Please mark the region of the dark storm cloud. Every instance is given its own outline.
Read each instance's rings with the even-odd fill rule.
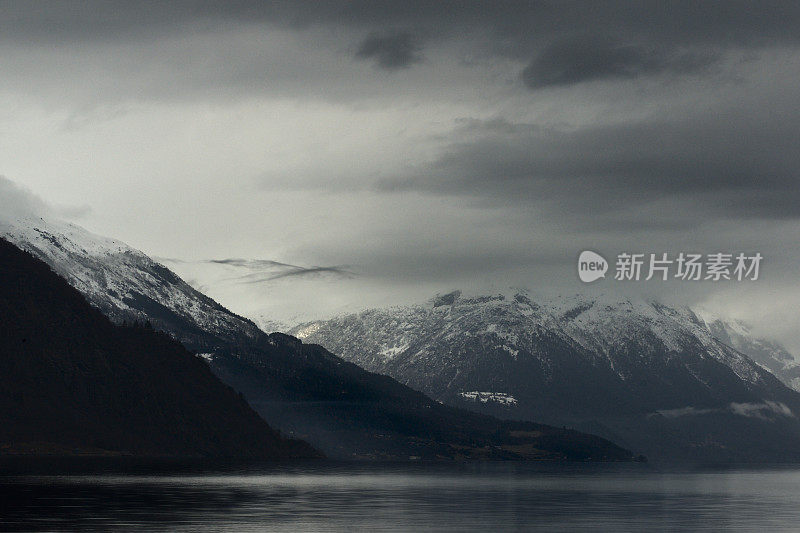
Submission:
[[[470,1],[332,1],[328,2],[231,0],[224,2],[205,0],[148,1],[92,0],[84,1],[0,1],[0,42],[5,48],[0,68],[21,74],[0,82],[0,90],[6,85],[65,100],[84,110],[111,102],[243,98],[266,94],[316,97],[327,100],[358,101],[390,91],[424,92],[426,80],[415,80],[420,87],[385,85],[378,76],[356,72],[337,60],[370,61],[389,71],[413,66],[434,47],[449,47],[451,65],[439,65],[429,93],[447,83],[457,65],[466,65],[465,57],[491,61],[498,56],[518,62],[519,89],[564,86],[587,80],[642,78],[651,75],[697,73],[733,47],[756,49],[799,42],[800,4],[791,2],[737,2],[675,2],[653,1],[626,2]],[[274,40],[280,32],[291,32],[297,39],[278,48]]]
[[[593,216],[669,199],[682,200],[689,221],[699,217],[756,217],[779,218],[800,216],[800,154],[793,148],[800,115],[777,103],[754,109],[722,108],[700,109],[674,116],[566,129],[528,124],[514,124],[504,120],[469,121],[454,135],[457,139],[439,157],[408,176],[380,182],[379,188],[386,191],[415,190],[477,197],[511,205],[521,203],[546,204],[548,210],[574,212],[576,217]]]
[[[697,72],[712,62],[713,56],[708,53],[704,56],[687,53],[668,53],[662,50],[629,44],[622,44],[610,38],[597,36],[581,36],[556,41],[542,50],[522,72],[522,79],[529,88],[534,89],[551,86],[569,85],[586,81],[611,78],[634,78],[648,74],[665,73],[673,75]]]
[[[418,52],[420,47],[410,33],[404,32],[385,34],[372,34],[363,40],[356,53],[356,57],[362,59],[374,59],[380,67],[389,70],[395,70],[409,67],[422,59]]]
[[[133,2],[121,0],[69,1],[0,1],[0,29],[5,37],[57,40],[114,40],[180,31],[187,28],[197,31],[232,24],[273,24],[301,29],[317,26],[331,25],[384,32],[399,27],[421,31],[431,36],[465,36],[468,31],[483,30],[497,38],[494,46],[512,53],[529,54],[537,45],[553,43],[553,36],[564,36],[576,31],[613,35],[621,41],[634,38],[677,44],[724,43],[743,45],[762,45],[774,42],[800,39],[798,29],[799,3],[790,1],[761,1],[694,2],[653,0],[627,1],[520,1],[499,0],[491,2],[426,0],[399,2],[392,0],[328,1],[288,1],[230,0],[223,2],[205,0],[147,1]]]
[[[731,0],[724,3],[651,0],[632,2],[625,0],[598,2],[593,0],[573,1],[499,0],[491,2],[478,2],[467,0],[444,2],[434,0],[399,2],[392,0],[363,0],[343,2],[296,2],[288,4],[271,4],[270,10],[262,10],[262,15],[273,20],[291,21],[303,25],[330,23],[358,27],[401,27],[421,30],[432,36],[465,36],[466,31],[485,30],[495,37],[498,47],[508,46],[511,53],[516,46],[519,53],[528,53],[534,45],[552,42],[552,36],[564,36],[576,31],[614,35],[622,40],[633,37],[677,44],[718,43],[763,45],[770,42],[800,39],[797,27],[800,8],[796,2],[786,1],[753,2],[744,0]]]

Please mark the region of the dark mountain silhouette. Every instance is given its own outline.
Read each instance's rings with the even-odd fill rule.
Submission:
[[[530,422],[503,421],[493,417],[444,405],[386,376],[367,372],[354,364],[343,361],[320,346],[305,344],[288,335],[273,333],[267,337],[267,346],[236,358],[222,355],[213,358],[212,367],[218,376],[244,394],[256,410],[272,423],[319,446],[327,453],[336,457],[383,458],[474,458],[560,460],[631,460],[632,454],[607,440],[591,435]]]
[[[244,395],[256,411],[283,433],[306,440],[333,458],[437,458],[496,458],[628,460],[633,454],[600,437],[528,422],[504,422],[494,417],[445,406],[387,376],[374,374],[345,361],[318,346],[304,344],[296,338],[278,333],[266,334],[251,321],[234,314],[200,292],[148,256],[117,241],[90,234],[78,226],[32,218],[0,225],[0,231],[21,247],[43,260],[115,322],[149,320],[154,328],[166,332],[206,359],[215,375]]]
[[[228,456],[262,458],[295,458],[320,456],[308,443],[285,439],[267,425],[239,395],[216,379],[205,363],[167,335],[153,331],[148,325],[115,326],[44,263],[0,238],[0,453],[63,454],[127,454],[147,456]]]

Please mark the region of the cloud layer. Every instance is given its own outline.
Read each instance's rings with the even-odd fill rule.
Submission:
[[[629,79],[658,74],[676,76],[695,73],[710,65],[714,59],[711,55],[705,57],[689,53],[680,53],[647,48],[633,44],[623,44],[603,36],[580,36],[557,41],[547,46],[537,54],[522,72],[522,79],[529,88],[534,89],[557,86],[566,86],[589,81],[608,79]]]
[[[762,420],[771,421],[777,416],[788,417],[794,418],[795,414],[786,405],[781,402],[769,401],[764,401],[759,403],[753,402],[738,403],[734,402],[730,403],[726,408],[698,408],[691,406],[681,408],[658,411],[648,416],[660,415],[669,418],[675,418],[689,416],[698,416],[715,413],[731,413],[735,415],[751,418],[758,418]]]

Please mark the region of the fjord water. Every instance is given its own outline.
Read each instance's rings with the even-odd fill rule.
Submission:
[[[4,465],[0,479],[0,529],[32,531],[74,530],[231,531],[552,531],[677,531],[796,531],[800,522],[800,467],[672,469],[643,464],[532,464],[506,463],[454,464],[306,464],[235,467],[192,467],[168,465],[133,465],[104,467],[87,474],[67,468],[55,475],[51,464],[32,475]]]

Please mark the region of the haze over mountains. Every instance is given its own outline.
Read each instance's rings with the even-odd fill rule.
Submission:
[[[423,305],[370,310],[297,326],[291,332],[304,340],[321,344],[367,369],[387,374],[446,403],[510,418],[533,419],[589,430],[648,453],[651,457],[719,460],[783,460],[800,458],[799,395],[766,370],[773,367],[791,385],[798,363],[780,346],[750,337],[742,326],[705,315],[705,321],[690,309],[669,307],[658,302],[609,297],[534,298],[525,291],[465,297],[459,291],[434,298]]]
[[[633,454],[602,438],[528,422],[504,422],[488,416],[443,405],[385,376],[373,374],[345,361],[318,346],[304,344],[289,335],[264,333],[251,322],[233,313],[202,294],[149,257],[117,241],[93,235],[74,225],[32,216],[3,218],[0,234],[42,260],[84,294],[91,303],[117,322],[147,320],[155,329],[167,332],[199,355],[219,378],[244,394],[254,409],[275,427],[292,436],[304,438],[332,457],[407,457],[630,460]]]

